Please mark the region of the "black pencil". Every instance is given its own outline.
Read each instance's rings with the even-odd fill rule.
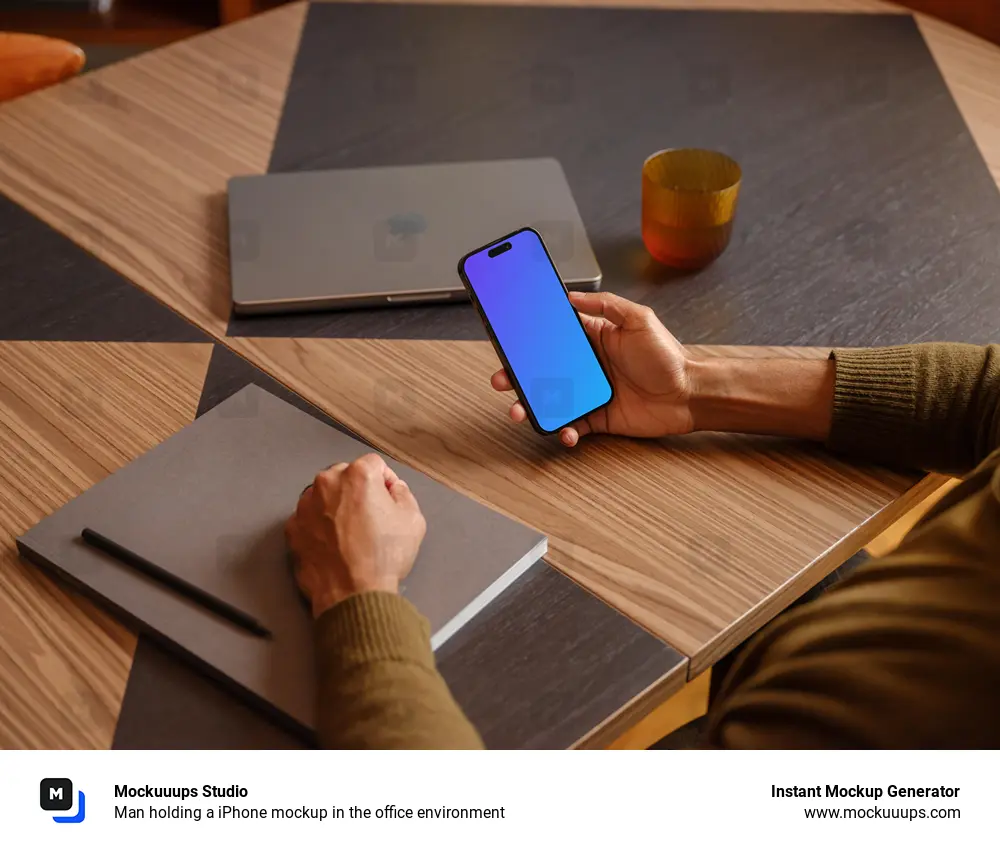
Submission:
[[[99,533],[89,528],[84,528],[80,535],[85,543],[113,557],[120,562],[157,581],[233,623],[257,636],[271,638],[271,632],[251,616],[228,603],[210,594]]]

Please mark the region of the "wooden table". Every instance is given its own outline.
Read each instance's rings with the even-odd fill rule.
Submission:
[[[171,309],[134,325],[153,330],[109,336],[100,326],[117,307],[96,297],[49,327],[31,305],[35,285],[25,284],[13,302],[37,331],[21,340],[9,327],[0,346],[0,677],[0,745],[12,747],[104,747],[112,740],[136,636],[17,560],[12,540],[47,513],[192,420],[215,343],[250,362],[381,448],[493,507],[543,529],[550,537],[549,563],[679,652],[685,661],[658,672],[641,694],[612,710],[582,742],[603,743],[733,648],[940,484],[940,479],[846,464],[810,446],[719,435],[650,443],[600,438],[569,454],[505,423],[504,404],[485,383],[495,361],[487,342],[471,341],[230,336],[225,188],[230,175],[266,172],[306,8],[294,4],[16,101],[0,110],[0,192],[94,255],[106,274],[118,274]],[[1000,50],[930,18],[918,17],[919,27],[991,171],[1000,180]],[[659,7],[894,13],[895,6],[867,0],[719,0],[689,4],[669,1]],[[700,346],[700,354],[826,356],[825,348],[780,349]],[[43,310],[88,280],[76,277],[44,297]]]

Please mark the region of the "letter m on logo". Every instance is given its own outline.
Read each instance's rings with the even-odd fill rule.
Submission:
[[[73,805],[73,783],[67,778],[48,778],[42,780],[40,784],[40,807],[46,811],[69,811]]]

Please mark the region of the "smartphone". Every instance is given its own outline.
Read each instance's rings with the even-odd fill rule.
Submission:
[[[457,270],[486,328],[495,349],[535,431],[549,435],[608,404],[613,398],[612,386],[539,234],[534,229],[526,227],[465,255],[460,261]]]

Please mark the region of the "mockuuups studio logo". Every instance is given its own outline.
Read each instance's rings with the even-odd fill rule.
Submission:
[[[40,781],[40,807],[47,812],[69,812],[74,808],[73,793],[73,782],[67,778],[47,778]],[[77,812],[73,814],[53,816],[53,820],[58,823],[79,823],[85,820],[85,797],[83,791],[78,791]]]

